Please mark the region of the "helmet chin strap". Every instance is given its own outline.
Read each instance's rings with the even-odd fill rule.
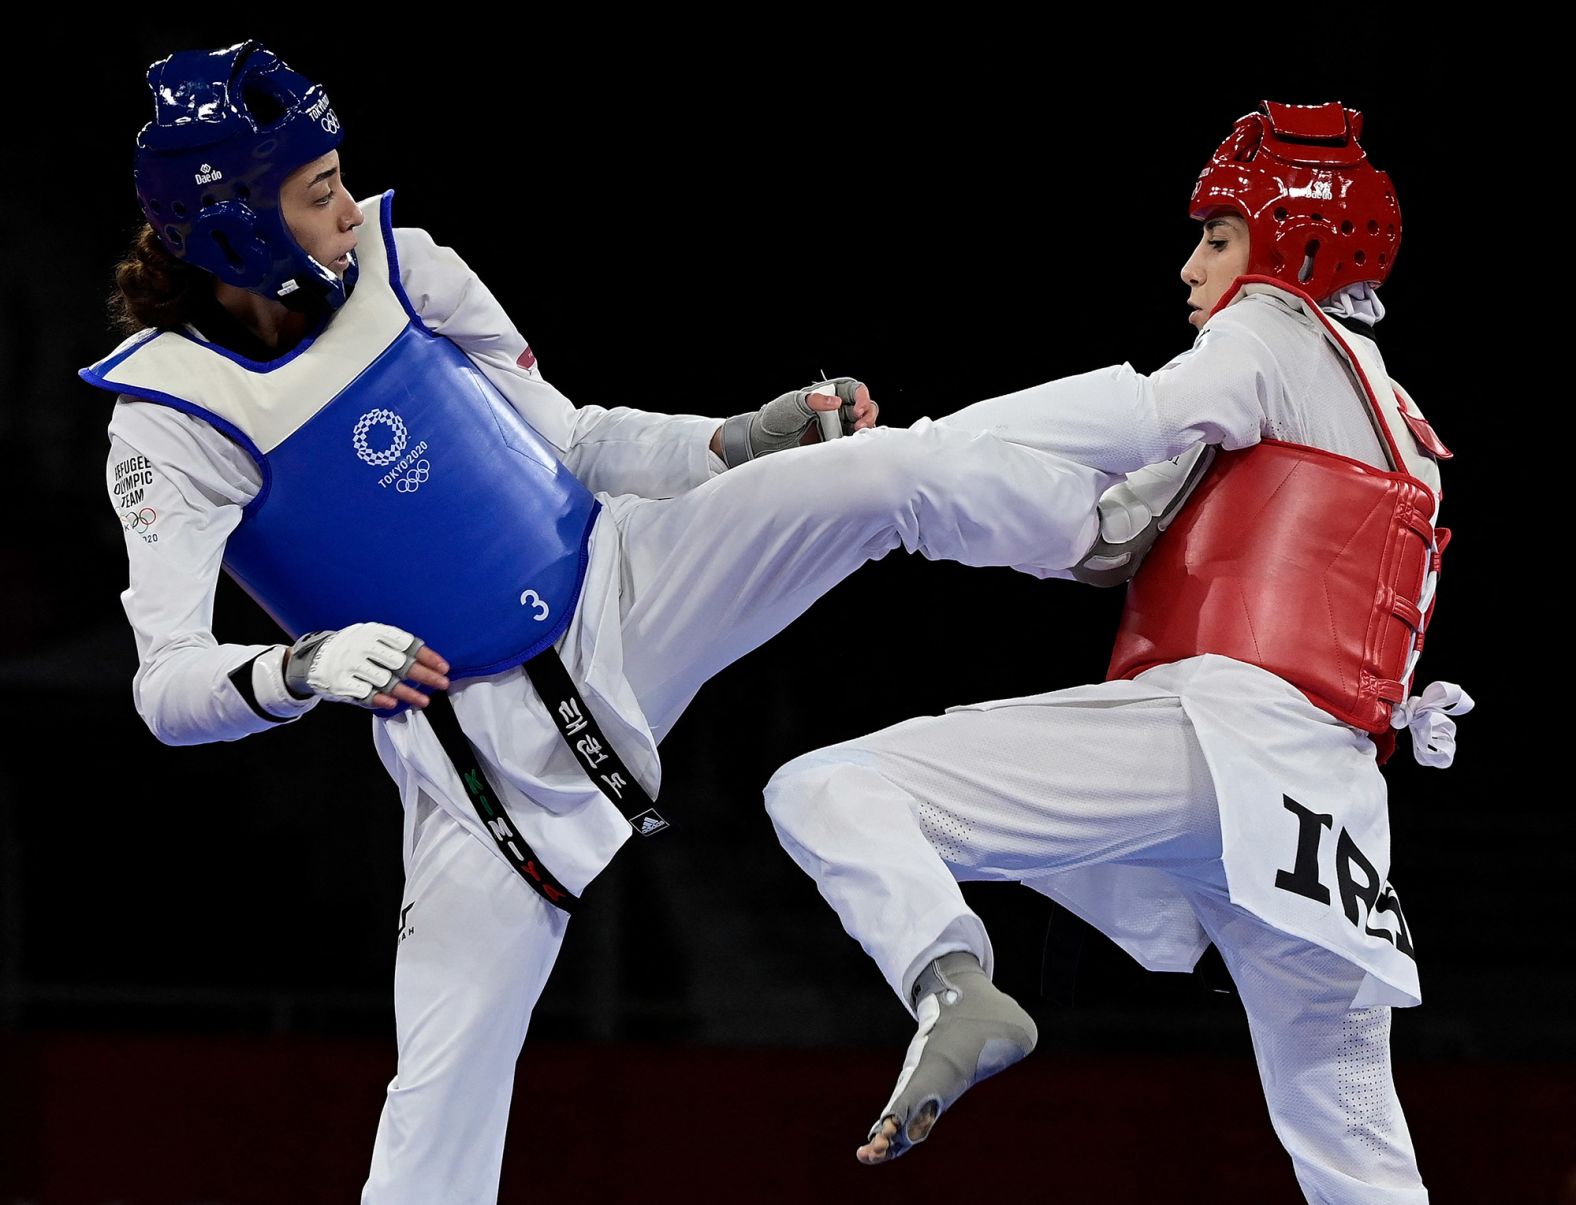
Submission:
[[[278,294],[275,299],[292,311],[318,317],[338,308],[351,295],[358,277],[358,263],[354,250],[349,255],[349,265],[343,277],[335,277],[336,284],[331,285],[321,276],[332,276],[331,270],[322,267],[314,260],[310,261],[316,271],[297,275],[288,283],[296,286]]]

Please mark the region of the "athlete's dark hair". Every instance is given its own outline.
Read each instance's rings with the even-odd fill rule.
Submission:
[[[114,272],[115,287],[109,298],[109,312],[112,325],[117,332],[128,335],[147,327],[175,328],[190,320],[200,302],[212,296],[215,279],[209,272],[177,259],[166,250],[151,226],[144,224]]]

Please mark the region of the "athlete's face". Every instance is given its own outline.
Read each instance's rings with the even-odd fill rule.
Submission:
[[[355,230],[364,220],[363,212],[343,186],[338,153],[336,149],[304,165],[287,176],[281,187],[280,200],[281,213],[290,232],[300,247],[326,268],[342,276],[349,266],[348,254],[358,244]]]
[[[1204,221],[1200,240],[1181,270],[1181,278],[1189,289],[1190,323],[1199,328],[1233,282],[1247,271],[1249,258],[1249,231],[1245,220],[1233,214],[1215,214]]]

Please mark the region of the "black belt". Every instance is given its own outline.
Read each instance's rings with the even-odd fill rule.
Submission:
[[[625,816],[638,836],[652,836],[670,827],[600,729],[554,649],[549,647],[522,666],[560,733],[592,781]],[[460,776],[476,813],[500,850],[531,888],[560,910],[571,913],[579,902],[551,873],[511,823],[502,802],[488,780],[469,740],[464,736],[446,692],[433,692],[424,712]]]

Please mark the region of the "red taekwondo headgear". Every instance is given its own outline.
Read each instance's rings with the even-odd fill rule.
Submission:
[[[1278,277],[1321,301],[1345,286],[1363,282],[1380,285],[1391,270],[1401,237],[1401,213],[1389,176],[1373,167],[1359,143],[1363,114],[1336,103],[1297,105],[1263,101],[1259,110],[1241,117],[1200,174],[1190,199],[1189,214],[1199,221],[1223,210],[1237,213],[1248,223],[1251,239],[1249,273]]]

